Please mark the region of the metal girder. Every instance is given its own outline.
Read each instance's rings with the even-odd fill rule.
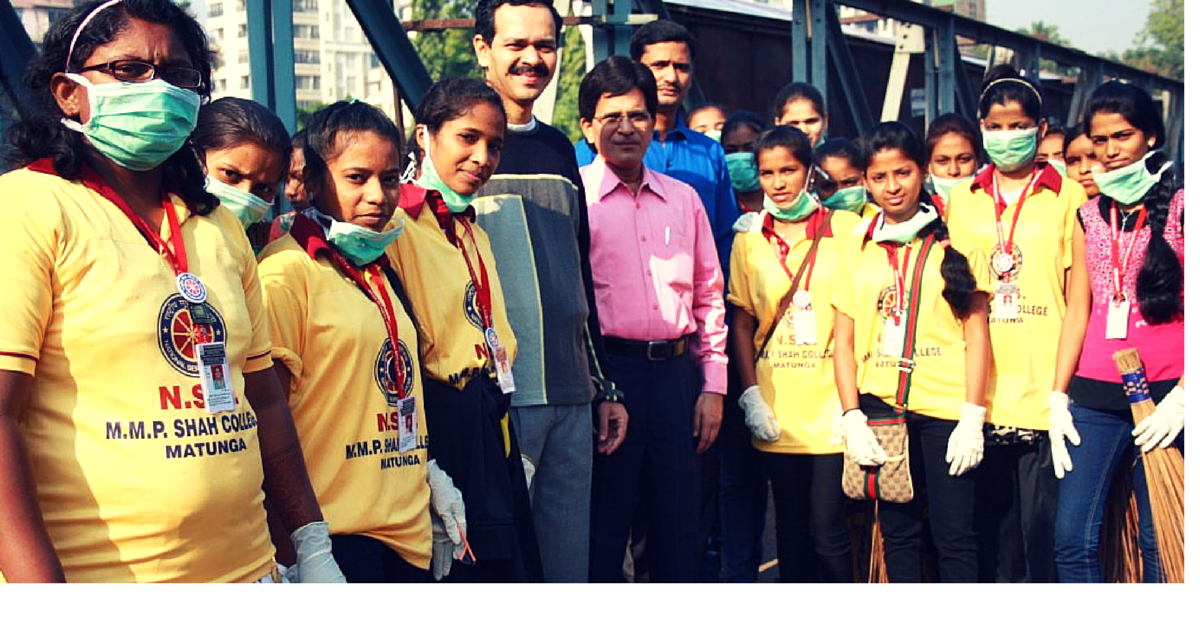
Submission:
[[[296,113],[297,115],[296,99],[293,12],[292,2],[271,2],[271,28],[273,35],[272,64],[275,69],[274,76],[273,110],[284,123],[290,134],[297,130]]]
[[[857,135],[865,135],[877,123],[871,111],[865,92],[836,13],[836,9],[833,3],[826,3],[826,15],[829,26],[829,52],[834,64],[834,69],[838,77],[844,99],[848,106]]]
[[[880,120],[885,121],[893,121],[898,120],[905,95],[905,90],[911,58],[915,54],[921,54],[925,52],[923,26],[910,24],[902,24],[898,26],[895,47]]]
[[[954,13],[947,13],[947,17],[935,33],[937,42],[934,55],[937,71],[937,109],[939,115],[955,111],[955,61],[958,49],[954,25]]]
[[[959,48],[954,46],[954,69],[955,97],[959,113],[970,120],[975,121],[977,112],[977,100],[971,97],[975,91],[971,89],[965,66]]]
[[[796,82],[806,82],[811,84],[824,94],[827,90],[827,35],[829,24],[827,9],[828,0],[794,0],[792,4],[793,9],[792,26],[792,47],[793,53],[792,80]],[[840,30],[840,22],[834,21],[837,24]]]
[[[248,50],[250,69],[251,98],[269,109],[274,109],[274,80],[275,68],[271,58],[271,33],[268,4],[267,0],[246,0]]]
[[[28,35],[15,10],[8,0],[4,0],[0,5],[0,52],[0,87],[8,93],[8,101],[23,118],[26,114],[25,106],[28,100],[22,78],[26,65],[36,52],[35,46]]]
[[[345,0],[363,30],[385,69],[411,111],[416,110],[426,92],[433,84],[429,74],[389,3],[384,0]]]

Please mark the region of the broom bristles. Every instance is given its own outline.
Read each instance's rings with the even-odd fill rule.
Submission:
[[[1184,579],[1184,474],[1182,455],[1176,447],[1156,448],[1141,454],[1145,472],[1154,530],[1163,581],[1170,583],[1182,583]],[[1136,347],[1115,352],[1113,358],[1122,377],[1125,391],[1130,400],[1135,424],[1152,414],[1155,408],[1153,400],[1149,398],[1150,393],[1143,366]]]

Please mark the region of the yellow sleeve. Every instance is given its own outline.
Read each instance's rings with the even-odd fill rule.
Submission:
[[[52,315],[54,268],[64,234],[60,201],[53,192],[47,193],[45,184],[31,179],[43,176],[21,170],[0,177],[0,213],[0,222],[5,225],[0,231],[0,293],[4,294],[4,305],[0,307],[0,369],[34,375],[43,339]]]
[[[855,279],[862,256],[861,235],[856,228],[844,235],[838,234],[832,239],[839,244],[835,247],[837,267],[841,269],[841,273],[844,279],[836,283],[831,295],[831,305],[838,311],[852,319],[856,317],[854,309],[855,303],[854,297],[855,293],[854,287]]]
[[[747,256],[749,252],[746,239],[747,233],[737,233],[734,238],[730,259],[730,270],[728,299],[729,303],[739,307],[754,316],[754,311],[749,284],[748,274],[750,266]]]
[[[1074,225],[1077,219],[1078,210],[1087,200],[1086,193],[1082,186],[1072,180],[1064,180],[1062,191],[1064,195],[1063,202],[1068,206],[1064,216],[1063,233],[1063,239],[1061,253],[1063,269],[1069,269],[1072,264],[1072,252]]]
[[[264,250],[264,256],[259,265],[267,325],[272,343],[269,356],[282,362],[291,374],[290,395],[296,391],[303,371],[302,356],[305,349],[308,314],[307,299],[297,296],[297,290],[288,284],[289,280],[295,281],[304,275],[303,269],[285,261],[289,251],[280,251],[270,255]],[[299,291],[307,293],[302,284]]]

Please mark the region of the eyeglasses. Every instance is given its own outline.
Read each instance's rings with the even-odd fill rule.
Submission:
[[[79,72],[88,71],[101,71],[123,82],[140,83],[148,82],[157,77],[177,87],[193,90],[200,87],[202,80],[202,73],[192,68],[177,66],[160,66],[148,62],[133,60],[119,60],[81,68]]]
[[[653,120],[651,115],[645,111],[635,111],[627,113],[622,113],[612,112],[596,118],[604,127],[613,126],[619,127],[622,121],[628,120],[632,126],[643,129],[652,124]]]

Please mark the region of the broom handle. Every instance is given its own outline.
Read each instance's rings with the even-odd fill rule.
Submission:
[[[1140,357],[1136,348],[1130,348],[1115,352],[1113,358],[1121,375],[1123,388],[1130,401],[1135,426],[1154,412],[1156,406],[1150,395],[1150,389]]]

